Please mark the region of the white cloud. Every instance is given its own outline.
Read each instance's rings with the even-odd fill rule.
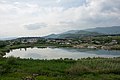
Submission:
[[[25,25],[25,28],[29,30],[36,30],[47,27],[47,24],[43,23],[33,23],[35,24],[31,24]]]
[[[35,36],[39,36],[48,34],[53,33],[58,33],[73,29],[83,29],[93,27],[107,26],[120,25],[120,4],[120,0],[78,0],[45,0],[18,0],[1,0],[0,5],[0,36],[28,36],[30,35]],[[43,27],[39,29],[38,30],[35,25],[32,25],[32,28],[30,27],[28,28],[35,29],[37,29],[37,31],[36,30],[32,31],[28,31],[28,30],[24,28],[24,25],[32,24],[36,24],[37,23],[46,23],[47,25],[47,27]]]

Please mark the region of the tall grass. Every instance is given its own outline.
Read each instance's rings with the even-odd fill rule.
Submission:
[[[97,59],[90,59],[88,60],[84,59],[77,61],[77,63],[73,66],[70,67],[72,68],[67,69],[67,71],[69,74],[76,75],[77,74],[78,75],[83,74],[93,73],[97,74],[95,73],[100,74],[98,73],[107,74],[112,74],[110,73],[115,74],[120,74],[120,58],[108,58],[110,59],[103,58],[99,59],[95,58]]]
[[[0,61],[0,79],[4,80],[9,78],[11,80],[17,80],[30,78],[38,80],[119,80],[120,78],[120,58],[91,58],[75,60],[67,59],[49,60],[40,60],[26,59],[22,59],[11,57],[7,58],[1,58]]]

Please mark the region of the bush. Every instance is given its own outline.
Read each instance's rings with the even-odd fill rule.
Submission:
[[[8,58],[7,57],[6,63],[10,65],[16,65],[17,64],[16,61],[17,59],[15,57],[11,56]]]
[[[9,73],[11,68],[8,64],[4,64],[0,66],[0,75],[2,75],[6,73]]]
[[[79,75],[89,73],[91,72],[91,69],[88,67],[77,63],[77,64],[73,66],[67,70],[65,71],[69,74],[74,75]]]

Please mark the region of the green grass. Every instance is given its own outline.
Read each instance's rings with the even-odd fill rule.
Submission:
[[[38,60],[26,59],[22,59],[11,57],[9,58],[1,58],[0,61],[0,80],[19,80],[29,78],[37,80],[120,80],[120,58],[91,58],[76,60],[64,59],[66,60],[61,59],[55,60]]]

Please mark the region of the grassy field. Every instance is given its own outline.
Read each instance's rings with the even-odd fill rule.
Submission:
[[[65,59],[51,60],[39,60],[27,59],[23,59],[11,57],[7,58],[0,58],[0,80],[34,80],[120,80],[120,58],[91,58],[76,60]]]

